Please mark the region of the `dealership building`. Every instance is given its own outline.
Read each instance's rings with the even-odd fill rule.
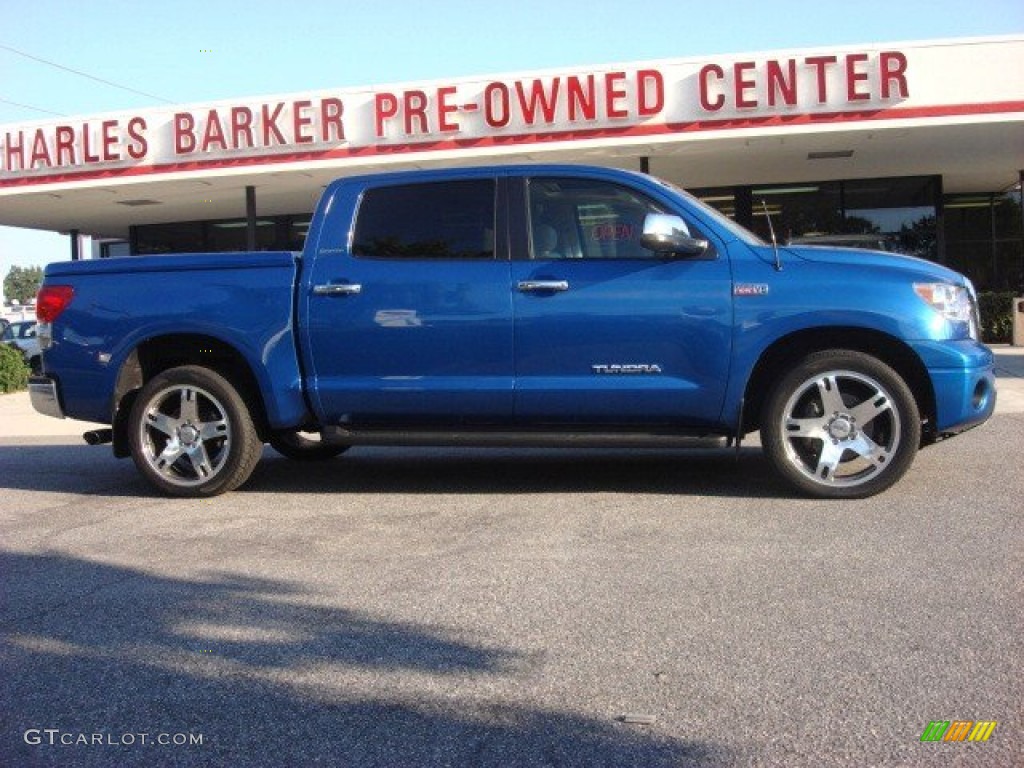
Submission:
[[[1020,197],[1024,173],[1024,36],[1004,36],[706,56],[268,96],[0,125],[0,224],[68,233],[71,258],[182,252],[301,248],[313,208],[325,184],[338,176],[406,169],[503,163],[582,163],[640,170],[679,184],[764,236],[769,216],[781,241],[843,242],[900,251],[939,261],[968,274],[980,288],[1020,290],[1024,279],[1024,211]],[[91,255],[78,247],[84,235],[93,238]]]

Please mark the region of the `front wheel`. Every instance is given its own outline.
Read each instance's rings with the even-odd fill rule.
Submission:
[[[165,494],[186,497],[207,497],[234,490],[248,479],[261,455],[262,446],[246,404],[232,385],[218,373],[198,366],[183,366],[162,372],[145,384],[135,401],[130,416],[130,441],[133,459],[137,467],[152,485]]]
[[[777,471],[792,485],[810,495],[827,498],[864,498],[878,493],[893,485],[910,467],[920,443],[921,424],[917,404],[905,381],[891,368],[868,354],[845,350],[832,350],[810,354],[779,381],[766,401],[761,430],[764,452]]]

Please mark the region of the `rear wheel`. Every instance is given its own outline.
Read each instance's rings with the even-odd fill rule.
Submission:
[[[809,355],[779,381],[767,400],[762,425],[762,436],[765,454],[783,477],[795,487],[813,496],[832,498],[862,498],[881,492],[896,482],[910,467],[920,443],[920,418],[916,402],[906,383],[894,370],[872,356],[848,350],[830,350]]]
[[[237,488],[249,478],[261,455],[262,445],[245,402],[227,380],[211,370],[196,366],[185,366],[167,370],[151,379],[141,390],[133,405],[130,418],[130,439],[133,459],[140,472],[160,491],[172,496],[203,497],[217,495]]]
[[[336,457],[347,450],[349,446],[323,442],[320,432],[309,432],[298,430],[292,430],[275,433],[268,442],[274,450],[287,458],[299,461],[322,461]]]

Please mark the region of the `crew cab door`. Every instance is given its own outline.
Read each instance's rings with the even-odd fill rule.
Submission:
[[[304,280],[305,361],[314,405],[323,424],[361,426],[461,425],[511,419],[513,380],[512,326],[503,180],[487,177],[409,183],[383,182],[333,198],[310,273]]]
[[[731,353],[732,298],[730,267],[723,250],[712,246],[704,255],[693,257],[659,255],[640,246],[640,238],[646,213],[684,214],[633,188],[598,178],[554,177],[515,178],[512,196],[515,220],[512,269],[516,367],[516,418],[523,424],[541,424],[701,426],[719,422]],[[688,221],[695,237],[709,237]]]

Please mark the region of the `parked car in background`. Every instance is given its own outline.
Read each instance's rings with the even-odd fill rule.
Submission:
[[[19,321],[10,323],[3,329],[0,341],[20,350],[34,374],[41,371],[41,352],[39,342],[36,336],[36,321]]]
[[[818,234],[810,233],[801,236],[790,238],[787,245],[809,245],[826,246],[832,248],[849,248],[895,252],[899,252],[892,239],[883,234]]]
[[[0,318],[7,324],[20,321],[31,321],[36,319],[35,305],[34,301],[27,303],[20,303],[15,301],[9,302],[5,302],[0,309]],[[0,331],[4,330],[0,327]]]

